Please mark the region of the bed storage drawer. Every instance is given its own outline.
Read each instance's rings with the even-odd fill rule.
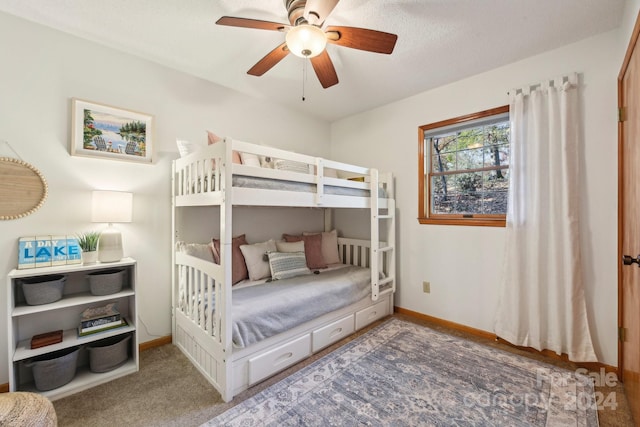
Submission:
[[[305,358],[311,354],[311,336],[307,334],[303,336],[265,353],[252,359],[249,359],[248,365],[249,385],[253,384]]]
[[[387,315],[388,313],[388,308],[389,304],[388,300],[384,300],[372,306],[355,313],[355,319],[356,331],[367,325]]]
[[[352,314],[348,316],[312,332],[312,352],[314,353],[319,350],[349,335],[354,332],[354,318]]]

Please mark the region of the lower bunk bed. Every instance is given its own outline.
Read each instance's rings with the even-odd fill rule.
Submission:
[[[393,312],[393,286],[381,286],[377,301],[372,298],[370,262],[370,241],[338,238],[338,246],[341,263],[318,273],[268,282],[251,283],[234,286],[231,291],[231,304],[224,304],[228,297],[226,287],[222,286],[223,271],[218,265],[178,251],[175,255],[176,275],[174,318],[174,342],[216,389],[221,393],[223,400],[227,402],[240,392],[302,360],[373,322]],[[386,256],[383,256],[378,268],[381,278],[390,272]]]

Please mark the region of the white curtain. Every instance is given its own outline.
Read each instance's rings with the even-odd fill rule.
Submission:
[[[587,319],[581,264],[579,230],[579,197],[578,166],[579,120],[577,74],[572,75],[510,92],[511,148],[509,197],[506,234],[506,251],[501,292],[494,331],[498,336],[516,345],[551,350],[558,354],[566,353],[571,361],[596,361]]]

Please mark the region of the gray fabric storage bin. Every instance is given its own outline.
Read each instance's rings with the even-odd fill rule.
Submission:
[[[131,338],[131,334],[125,336],[121,335],[112,337],[91,343],[87,348],[89,352],[90,370],[97,373],[107,372],[117,368],[126,362],[128,358],[128,354],[129,342]]]
[[[60,300],[62,297],[66,277],[63,275],[46,275],[21,279],[22,288],[26,301],[28,305],[40,305],[54,302]]]
[[[126,269],[110,269],[108,270],[103,270],[94,272],[89,274],[88,277],[90,285],[90,290],[92,294],[98,296],[107,295],[119,292],[122,288],[124,279],[126,273]]]
[[[25,363],[25,366],[32,368],[36,389],[40,391],[45,391],[54,389],[62,386],[72,381],[76,374],[77,360],[80,347],[76,346],[35,357],[30,361]]]

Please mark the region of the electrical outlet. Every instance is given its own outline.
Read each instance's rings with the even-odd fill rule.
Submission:
[[[430,282],[426,281],[423,281],[423,292],[426,293],[430,293]]]

